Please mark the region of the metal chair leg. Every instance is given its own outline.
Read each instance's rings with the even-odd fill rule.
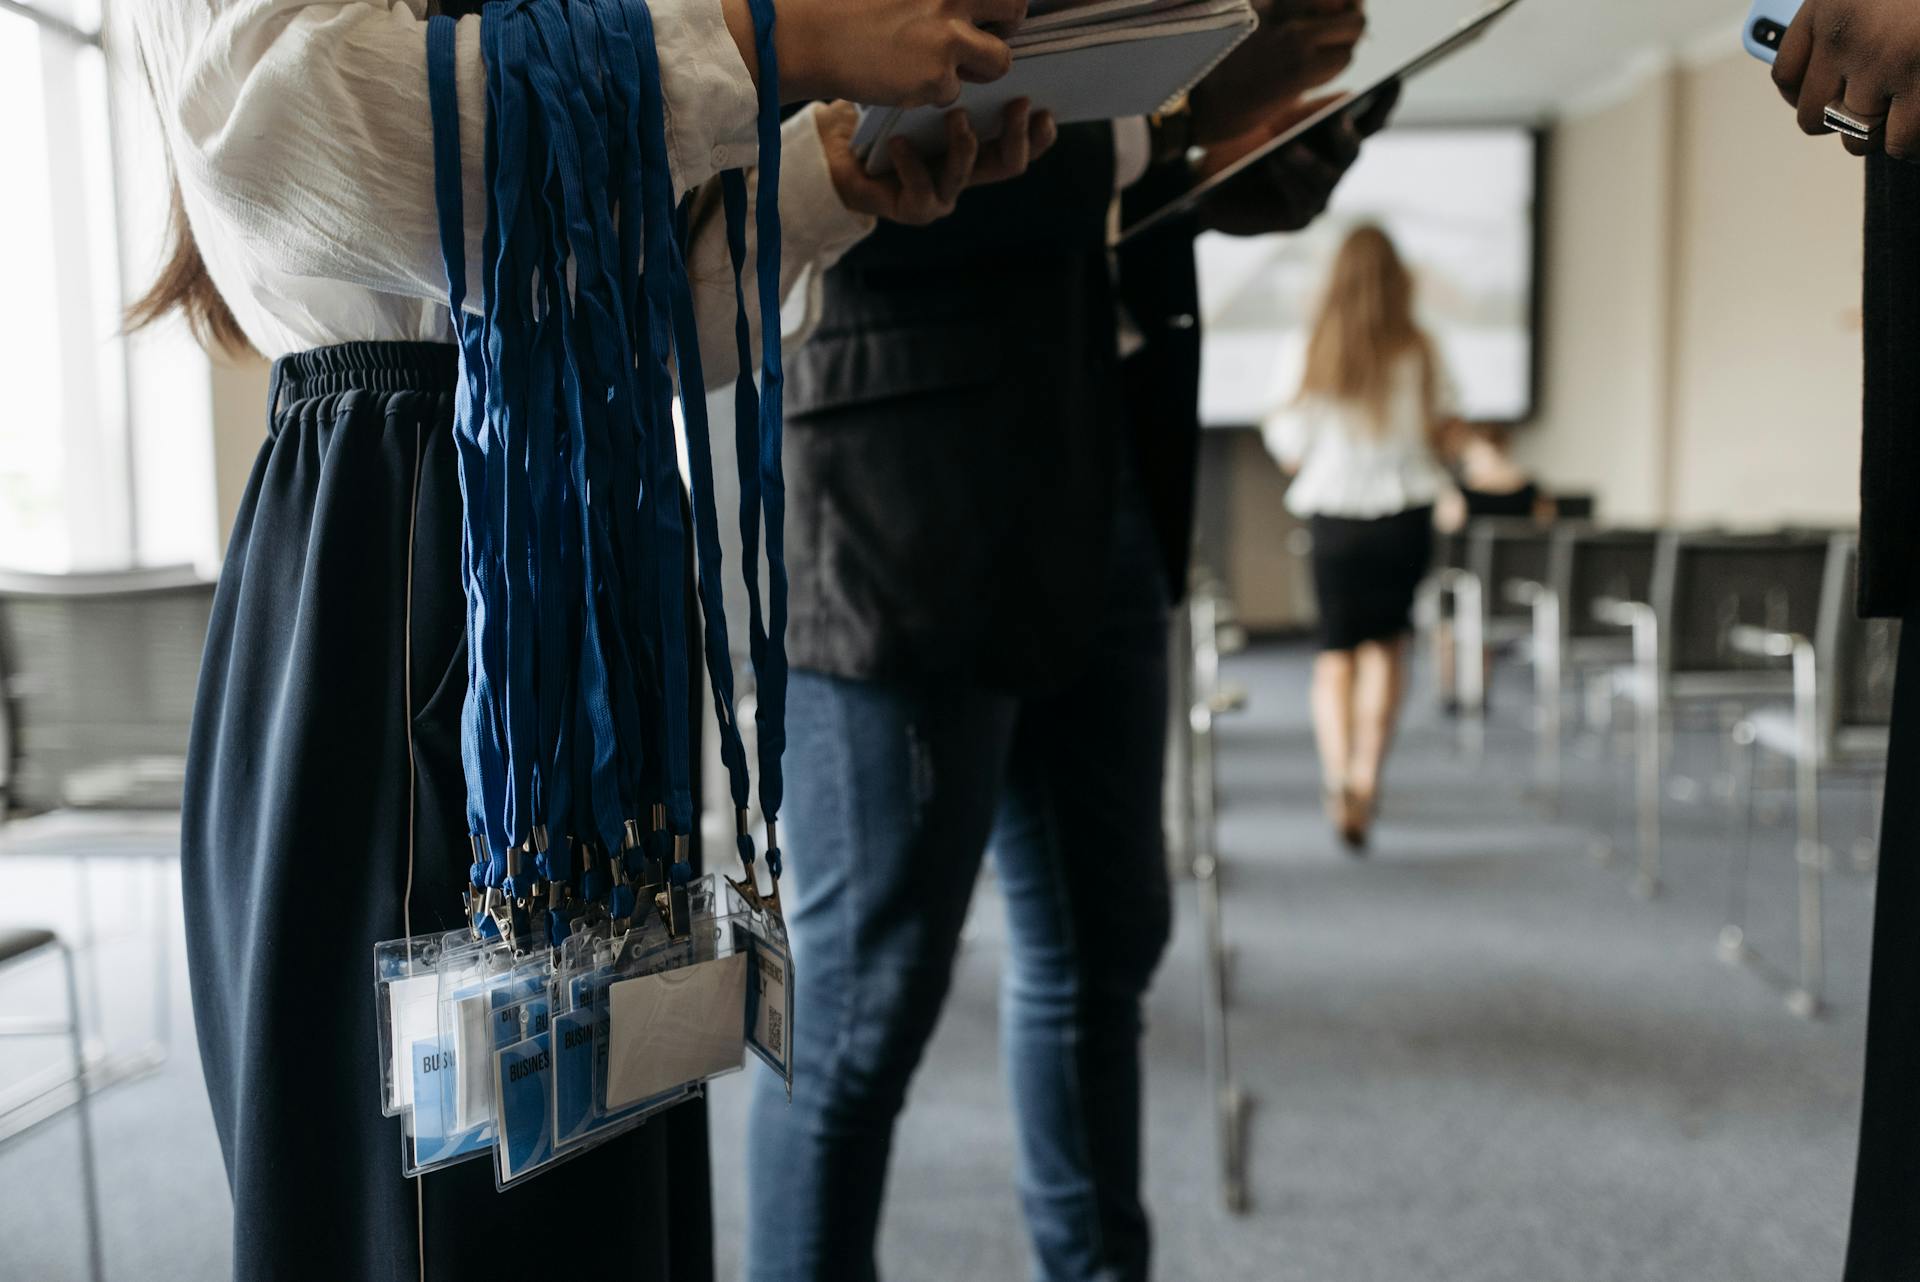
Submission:
[[[1207,1064],[1215,1101],[1216,1136],[1221,1196],[1229,1214],[1243,1214],[1248,1204],[1244,1131],[1247,1099],[1232,1077],[1227,981],[1227,956],[1216,844],[1217,805],[1214,724],[1222,705],[1216,632],[1217,612],[1211,599],[1197,597],[1191,609],[1192,701],[1188,709],[1192,855],[1191,872],[1195,880],[1203,938],[1203,1022]]]
[[[1884,769],[1874,776],[1869,792],[1866,834],[1855,841],[1853,860],[1855,872],[1872,873],[1877,866],[1881,832],[1883,822],[1886,783]]]
[[[1719,936],[1719,953],[1730,964],[1744,964],[1752,955],[1746,942],[1747,896],[1753,834],[1754,769],[1757,735],[1751,722],[1743,720],[1735,725],[1729,739],[1734,751],[1734,782],[1729,815],[1739,830],[1728,843],[1729,868],[1727,917]]]
[[[1536,709],[1538,786],[1551,814],[1558,816],[1562,801],[1562,766],[1561,759],[1564,696],[1562,661],[1561,603],[1558,594],[1551,590],[1542,590],[1533,599],[1534,659],[1536,686]]]
[[[76,1016],[82,1020],[83,1040],[92,1058],[103,1055],[106,1044],[105,1009],[98,958],[100,954],[100,934],[91,886],[91,862],[85,859],[73,860],[77,934],[68,941],[78,952],[79,984],[84,990],[87,1004],[76,1008]]]
[[[177,882],[170,864],[154,859],[150,864],[150,885],[147,900],[149,915],[148,927],[153,942],[153,1021],[151,1041],[145,1052],[146,1057],[156,1069],[169,1057],[171,1044],[172,974],[170,941],[174,922],[179,919],[173,908]]]
[[[1463,755],[1470,764],[1478,766],[1484,756],[1487,703],[1487,671],[1484,586],[1477,577],[1467,574],[1458,579],[1455,591],[1455,627],[1456,689],[1460,706],[1459,727]]]
[[[1661,888],[1662,858],[1661,800],[1662,714],[1656,707],[1636,708],[1636,787],[1639,863],[1633,886],[1634,893],[1644,899],[1656,898]]]
[[[1797,824],[1796,858],[1799,886],[1799,926],[1801,957],[1799,987],[1788,996],[1789,1009],[1806,1019],[1818,1016],[1824,1004],[1824,926],[1823,883],[1826,858],[1822,837],[1819,798],[1821,771],[1818,740],[1815,656],[1811,647],[1802,647],[1795,652],[1796,680],[1807,688],[1796,701],[1800,746],[1795,772]]]
[[[1203,1012],[1207,1058],[1214,1095],[1221,1195],[1225,1209],[1231,1214],[1243,1214],[1248,1205],[1244,1127],[1246,1098],[1233,1078],[1228,1024],[1227,963],[1217,860],[1209,853],[1196,860],[1195,869],[1204,942],[1203,977],[1205,986]]]
[[[89,1274],[93,1282],[104,1282],[104,1268],[95,1151],[91,1120],[90,1097],[79,990],[74,953],[62,942],[57,945],[62,959],[69,1011],[69,1035],[77,1093],[76,1108],[81,1142],[81,1167]]]
[[[1600,864],[1611,863],[1617,852],[1615,825],[1620,809],[1616,703],[1619,695],[1611,689],[1604,674],[1589,673],[1583,689],[1579,690],[1583,733],[1592,748],[1596,768],[1595,791],[1600,811],[1594,818],[1588,846],[1588,855]]]

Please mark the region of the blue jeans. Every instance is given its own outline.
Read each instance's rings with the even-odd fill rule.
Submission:
[[[757,1085],[750,1126],[748,1276],[756,1282],[875,1279],[874,1248],[894,1123],[947,993],[956,946],[983,854],[991,845],[1011,932],[1001,997],[1002,1047],[1019,1140],[1020,1186],[1036,1277],[1052,1282],[1135,1282],[1148,1276],[1149,1226],[1140,1198],[1140,1003],[1170,933],[1170,895],[1162,844],[1161,779],[1167,709],[1167,605],[1145,522],[1121,520],[1105,613],[1078,680],[1050,697],[1025,699],[954,684],[902,684],[795,673],[789,693],[788,808],[782,819],[796,986],[794,1100],[766,1073]]]

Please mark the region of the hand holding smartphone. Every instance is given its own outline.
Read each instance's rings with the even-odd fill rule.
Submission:
[[[1753,56],[1769,64],[1774,63],[1787,31],[1805,0],[1754,0],[1743,34],[1744,46]]]

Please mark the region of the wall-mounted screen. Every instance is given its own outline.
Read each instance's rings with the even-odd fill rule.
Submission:
[[[1334,253],[1353,226],[1374,222],[1389,231],[1417,275],[1419,316],[1439,346],[1471,420],[1523,423],[1534,410],[1538,135],[1525,127],[1411,127],[1391,129],[1369,141],[1323,217],[1300,234],[1239,238],[1207,233],[1197,242],[1205,332],[1201,417],[1210,426],[1256,425],[1297,391],[1308,333]]]

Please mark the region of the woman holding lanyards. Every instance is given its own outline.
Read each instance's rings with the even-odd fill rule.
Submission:
[[[173,251],[135,322],[182,311],[204,339],[277,357],[264,444],[234,528],[203,667],[182,826],[189,956],[203,1067],[235,1199],[234,1274],[244,1278],[534,1276],[551,1259],[614,1276],[703,1277],[710,1273],[703,1152],[669,1150],[659,1126],[607,1145],[510,1194],[495,1194],[486,1164],[465,1164],[409,1184],[398,1174],[398,1124],[380,1117],[366,974],[374,941],[459,924],[470,857],[458,727],[466,681],[460,494],[452,435],[455,369],[436,209],[423,5],[158,0],[128,10],[176,172]],[[1003,75],[1011,55],[986,26],[1018,19],[1022,0],[787,0],[772,34],[780,90],[789,100],[846,97],[889,103],[946,101],[963,81]],[[938,173],[908,154],[897,180],[868,178],[848,151],[848,107],[803,111],[780,130],[783,295],[863,236],[877,217],[924,222],[947,211],[964,185],[1012,175],[1051,137],[1051,122],[1015,110],[1003,142],[982,149],[961,119]],[[649,7],[666,116],[666,166],[675,196],[754,160],[761,117],[754,24],[745,0],[656,0]],[[469,298],[481,298],[489,120],[478,16],[467,15],[454,34]],[[686,252],[709,386],[734,376],[732,289],[718,201],[694,201]]]

